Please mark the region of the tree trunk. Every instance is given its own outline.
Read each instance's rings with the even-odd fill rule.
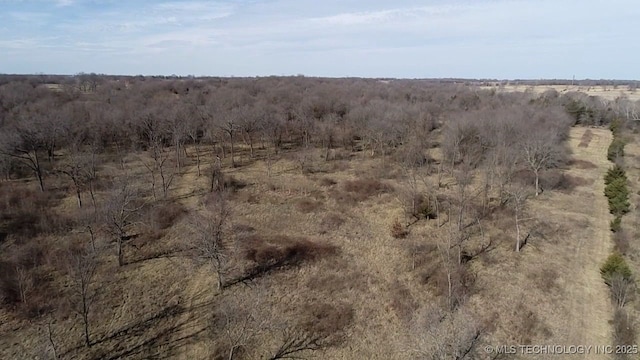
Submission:
[[[230,132],[230,152],[232,167],[235,168],[234,148],[234,143],[233,132]]]
[[[451,265],[447,265],[448,267],[447,274],[448,288],[448,300],[449,310],[453,310],[453,305],[452,292],[452,281],[451,270],[449,267]]]
[[[220,293],[223,291],[223,277],[222,272],[220,268],[220,266],[219,264],[216,268],[217,276],[217,288]]]
[[[200,160],[200,156],[199,149],[198,145],[194,143],[196,153],[197,171],[197,176],[200,177],[201,175]]]
[[[35,158],[34,164],[36,176],[38,180],[39,184],[39,187],[42,193],[46,190],[45,189],[43,181],[43,177],[42,172],[37,153],[37,151],[34,151],[34,160]]]
[[[84,333],[85,343],[87,347],[91,346],[89,329],[88,308],[87,303],[86,294],[83,294],[83,312],[82,317],[83,315],[84,329]]]
[[[51,326],[51,320],[49,320],[47,324],[48,339],[52,349],[53,353],[53,359],[56,360],[58,359],[58,355],[57,348],[53,339],[53,332]]]
[[[123,246],[125,236],[124,235],[120,235],[118,239],[117,245],[117,249],[118,261],[119,266],[123,266],[124,265],[124,261]]]
[[[518,200],[516,200],[515,218],[516,228],[516,249],[515,247],[516,252],[519,252],[520,250],[520,236],[519,217],[519,207]]]
[[[94,207],[94,212],[97,212],[97,203],[95,197],[94,189],[93,180],[90,180],[89,183],[89,188],[90,196],[92,201],[93,209]]]
[[[535,196],[538,196],[539,194],[539,171],[537,170],[533,173],[535,173]]]
[[[74,179],[74,184],[76,192],[78,207],[81,208],[82,208],[83,203],[82,205],[81,190],[79,184],[78,185],[77,180]]]
[[[96,251],[95,240],[95,235],[91,226],[87,226],[87,228],[90,234],[90,237],[92,250],[94,253],[95,255]]]
[[[176,167],[179,172],[180,170],[180,141],[176,141]]]

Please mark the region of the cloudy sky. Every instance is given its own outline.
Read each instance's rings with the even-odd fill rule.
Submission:
[[[471,1],[415,0],[236,0],[216,1],[78,0],[0,0],[0,73],[45,73],[68,74],[91,72],[112,74],[249,76],[284,75],[424,78],[441,77],[490,78],[579,78],[640,79],[638,57],[640,53],[639,35],[640,3],[636,0],[478,0]]]

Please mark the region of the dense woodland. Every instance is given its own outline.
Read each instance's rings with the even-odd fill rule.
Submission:
[[[615,120],[627,127],[640,111],[640,104],[621,98],[612,102],[578,93],[504,93],[451,82],[395,80],[290,78],[204,79],[193,78],[167,79],[82,75],[70,78],[6,77],[0,79],[0,298],[0,334],[19,330],[32,339],[11,355],[27,351],[42,358],[140,358],[171,357],[174,342],[166,339],[187,339],[186,334],[159,328],[160,318],[177,322],[190,299],[168,297],[189,277],[204,268],[209,277],[207,301],[198,316],[208,319],[197,341],[208,343],[207,357],[219,359],[277,359],[331,355],[331,349],[346,349],[361,335],[366,316],[356,300],[361,283],[371,283],[370,275],[347,271],[331,273],[360,255],[339,242],[337,234],[349,239],[351,223],[380,210],[383,233],[371,235],[400,246],[405,277],[388,285],[395,295],[388,306],[406,332],[402,340],[389,340],[388,350],[393,358],[483,359],[482,346],[492,339],[520,341],[539,330],[525,310],[518,334],[491,321],[489,312],[480,314],[473,299],[483,294],[480,266],[490,268],[499,254],[511,257],[527,250],[528,242],[546,238],[544,226],[533,222],[528,203],[551,192],[571,191],[581,180],[562,172],[572,165],[566,144],[571,126],[607,126]],[[162,293],[156,300],[165,306],[159,311],[120,303],[116,294],[137,286],[135,269],[157,259],[173,261],[160,280],[142,280]],[[282,214],[280,234],[250,221],[254,209],[279,214],[280,195],[295,192],[294,210],[309,221]],[[315,280],[312,290],[296,287],[298,272]],[[126,310],[122,326],[107,324]],[[147,290],[141,289],[135,302],[144,303]],[[124,338],[139,338],[141,344],[128,346]],[[160,346],[144,336],[164,339]],[[317,225],[316,237],[305,233]],[[262,171],[249,180],[250,172]]]

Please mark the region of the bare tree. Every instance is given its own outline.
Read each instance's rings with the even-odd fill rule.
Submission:
[[[79,208],[83,207],[82,192],[88,187],[95,209],[96,206],[95,201],[94,186],[93,184],[97,175],[95,165],[95,155],[92,156],[81,152],[78,148],[71,148],[69,154],[64,162],[58,163],[58,172],[69,178],[73,184],[76,195],[77,203]]]
[[[250,351],[253,347],[253,343],[260,332],[267,325],[267,321],[259,316],[258,309],[262,299],[261,288],[256,289],[251,289],[252,294],[240,298],[236,297],[223,299],[222,302],[216,305],[215,313],[213,319],[213,328],[222,332],[215,334],[216,338],[223,341],[224,345],[227,349],[227,359],[232,360]],[[257,289],[258,293],[254,293]]]
[[[232,109],[221,114],[219,120],[218,127],[228,136],[230,144],[230,152],[232,168],[236,166],[235,159],[234,151],[235,147],[235,136],[238,129],[239,125],[237,124],[240,110],[236,109]]]
[[[262,117],[260,114],[263,105],[259,103],[255,106],[250,108],[247,106],[243,107],[241,111],[241,117],[239,123],[239,128],[243,137],[244,141],[249,145],[250,149],[250,157],[254,159],[254,141],[256,134],[259,130],[261,126],[260,121],[261,123]]]
[[[85,344],[88,347],[92,345],[90,338],[90,314],[92,305],[95,299],[96,292],[94,283],[97,267],[97,260],[95,256],[92,252],[82,251],[78,253],[73,253],[69,255],[69,274],[71,281],[71,288],[70,301],[73,309],[82,319]]]
[[[547,113],[536,113],[533,117],[528,125],[524,130],[527,135],[522,137],[521,147],[523,160],[535,177],[535,195],[538,196],[540,192],[539,177],[541,172],[547,169],[557,165],[562,158],[562,150],[560,146],[563,134],[562,121],[567,122],[565,113],[561,116],[553,112]]]
[[[33,289],[34,284],[32,275],[26,267],[18,265],[15,269],[16,277],[17,289],[20,297],[20,301],[24,304],[28,304],[28,295]]]
[[[40,124],[30,117],[29,119],[21,120],[19,124],[11,130],[8,129],[0,135],[0,154],[14,158],[20,161],[32,171],[38,181],[39,187],[41,191],[45,191],[44,178],[44,168],[39,154],[45,147],[45,142]]]
[[[54,360],[58,360],[58,352],[57,347],[54,341],[53,336],[52,324],[50,320],[47,323],[47,331],[49,343],[51,347],[53,354],[53,356]]]
[[[472,359],[477,358],[476,349],[481,339],[483,330],[475,316],[465,309],[460,309],[455,312],[444,312],[436,308],[424,310],[422,315],[417,317],[415,333],[419,335],[415,344],[414,351],[420,359],[431,359],[436,360],[449,359],[453,360]]]
[[[165,114],[165,120],[173,142],[175,153],[175,164],[178,171],[180,171],[181,163],[181,155],[183,148],[184,141],[186,140],[190,114],[188,112],[188,107],[181,101],[173,100],[169,106],[169,112]]]
[[[281,344],[275,352],[268,358],[269,360],[286,359],[300,359],[302,354],[319,350],[327,346],[326,342],[329,337],[325,334],[300,329],[290,328],[286,328],[282,333],[282,339]]]
[[[201,140],[204,134],[204,123],[205,119],[202,114],[197,105],[193,104],[186,105],[188,116],[185,125],[185,131],[188,138],[193,145],[196,155],[197,177],[201,176],[201,159],[200,146]]]
[[[125,243],[129,238],[128,231],[139,211],[145,204],[140,204],[139,193],[129,185],[126,179],[113,190],[106,202],[103,212],[104,219],[107,230],[113,237],[116,240],[118,261],[119,266],[125,265],[124,258],[124,247]]]
[[[51,317],[47,316],[45,325],[43,325],[46,337],[46,341],[49,346],[52,353],[52,359],[57,360],[59,357],[58,352],[58,348],[55,341],[53,336],[54,334],[52,323],[53,322]],[[43,352],[46,355],[48,355],[50,351],[45,348],[44,347]]]
[[[224,278],[227,266],[227,261],[230,251],[230,220],[231,212],[224,193],[214,193],[209,204],[201,213],[195,214],[192,219],[192,230],[193,234],[189,245],[195,260],[210,266],[217,276],[217,287],[218,291],[222,291],[224,286]]]
[[[212,165],[211,164],[210,177],[210,192],[219,191],[224,191],[224,174],[222,170],[222,163],[220,157],[216,156]]]
[[[507,192],[509,196],[514,212],[514,217],[516,232],[515,251],[519,252],[523,245],[521,226],[522,222],[530,219],[524,218],[523,217],[526,205],[526,202],[530,194],[529,190],[524,186],[520,184],[513,184]]]
[[[154,114],[144,114],[141,121],[144,134],[148,143],[148,151],[152,162],[143,162],[151,175],[152,183],[152,192],[155,199],[156,195],[156,176],[160,176],[163,198],[167,198],[169,188],[174,178],[175,172],[169,165],[169,161],[170,157],[169,153],[165,151],[165,146],[167,131],[165,124],[161,123]]]
[[[610,284],[610,288],[612,297],[616,304],[619,308],[623,308],[631,298],[635,291],[635,285],[633,280],[618,273],[616,273],[611,277]]]

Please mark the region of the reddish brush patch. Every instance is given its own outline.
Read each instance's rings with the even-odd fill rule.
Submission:
[[[266,238],[256,236],[252,236],[245,241],[245,258],[259,265],[279,264],[284,265],[295,265],[307,261],[317,260],[325,256],[333,255],[337,252],[337,248],[333,245],[315,242],[304,238],[294,238],[285,236]]]
[[[375,179],[355,179],[357,180],[345,181],[343,184],[343,191],[336,189],[331,189],[329,193],[336,201],[342,204],[355,205],[356,203],[364,201],[373,196],[379,195],[393,191],[393,189],[390,185]]]
[[[591,130],[587,129],[584,133],[578,146],[580,147],[584,147],[584,148],[588,147],[593,137],[593,134]]]
[[[313,212],[317,210],[321,207],[322,204],[320,202],[305,198],[297,202],[296,207],[300,212],[305,213],[309,213]]]
[[[579,169],[593,169],[597,168],[597,165],[596,165],[591,162],[584,160],[571,160],[568,165],[574,168]]]
[[[344,190],[348,192],[353,193],[357,196],[363,200],[367,199],[369,197],[392,191],[392,187],[387,184],[375,179],[355,179],[357,180],[347,181],[344,184]]]

